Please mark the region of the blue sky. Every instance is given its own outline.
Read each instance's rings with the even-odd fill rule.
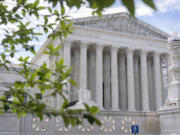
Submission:
[[[139,18],[144,21],[166,32],[170,34],[171,34],[174,32],[180,32],[180,0],[154,0],[155,3],[157,8],[157,11],[154,11],[148,7],[138,0],[136,2],[136,17]],[[116,1],[112,7],[110,8],[117,7],[122,8],[122,6],[119,1],[120,0],[116,0]]]
[[[158,28],[167,33],[171,34],[174,32],[179,32],[180,34],[180,0],[154,0],[155,3],[157,8],[157,11],[155,11],[150,8],[141,2],[141,0],[136,0],[136,17]],[[104,14],[118,13],[121,12],[127,12],[127,10],[120,2],[120,0],[116,0],[114,4],[109,8],[104,11]],[[85,7],[83,7],[79,10],[71,10],[70,12],[73,18],[78,18],[88,16],[92,15],[91,14],[91,10]]]
[[[172,34],[174,32],[180,32],[180,13],[178,10],[177,12],[173,12],[159,13],[155,13],[151,16],[142,16],[137,18],[139,18],[144,21],[164,31],[170,34]]]

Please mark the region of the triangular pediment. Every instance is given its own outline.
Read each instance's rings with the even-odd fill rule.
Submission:
[[[114,31],[122,33],[138,35],[152,38],[161,39],[167,39],[169,35],[166,33],[144,22],[136,18],[131,17],[128,13],[115,13],[117,14],[113,14],[105,15],[101,18],[95,16],[76,19],[73,20],[75,24],[75,25],[79,25],[88,27],[97,28],[110,31]]]

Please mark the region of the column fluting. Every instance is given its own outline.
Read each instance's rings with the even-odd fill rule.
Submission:
[[[161,69],[160,62],[160,53],[156,52],[155,51],[153,55],[154,65],[154,80],[155,86],[156,100],[156,110],[159,110],[160,108],[161,105],[162,107],[162,93],[161,78],[161,74],[160,67]]]
[[[96,51],[96,102],[100,109],[103,109],[103,47],[101,46],[97,46]]]
[[[111,47],[111,85],[112,95],[111,99],[112,103],[112,110],[119,110],[118,97],[119,99],[118,88],[118,71],[117,56],[117,50],[119,50],[115,47]]]
[[[133,61],[133,50],[131,49],[127,49],[127,82],[128,98],[128,109],[129,111],[133,111],[137,110],[135,108],[135,98],[134,83],[134,76]]]
[[[85,44],[81,44],[83,45],[80,45],[80,88],[87,89],[87,47],[89,47]]]
[[[149,98],[148,83],[148,79],[147,64],[147,52],[143,50],[141,50],[140,55],[141,72],[141,82],[142,98],[142,110],[145,111],[149,111]]]

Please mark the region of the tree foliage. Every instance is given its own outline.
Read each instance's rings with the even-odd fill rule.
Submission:
[[[60,39],[62,43],[69,33],[70,35],[73,30],[71,21],[66,14],[66,8],[76,8],[78,9],[83,6],[87,6],[94,10],[92,13],[101,16],[102,11],[106,8],[111,6],[116,0],[40,0],[8,0],[10,1],[2,0],[0,2],[0,21],[1,31],[3,31],[3,36],[1,41],[0,66],[5,67],[8,71],[10,66],[13,67],[11,59],[18,53],[19,48],[27,52],[31,52],[32,54],[36,54],[34,42],[39,40],[39,36],[46,34],[52,41],[56,38]],[[8,89],[0,99],[0,109],[2,113],[9,110],[16,114],[20,117],[30,113],[42,120],[44,115],[50,116],[61,116],[66,126],[70,125],[74,126],[82,123],[83,119],[87,119],[89,123],[93,124],[94,123],[100,125],[100,121],[95,116],[99,111],[97,107],[84,104],[85,109],[73,109],[69,106],[69,102],[63,89],[69,83],[76,85],[74,81],[70,77],[72,69],[64,65],[62,58],[56,61],[53,68],[48,67],[45,61],[41,66],[37,66],[30,62],[28,57],[21,56],[18,60],[21,70],[13,69],[24,79],[13,82],[15,83],[5,85]],[[60,94],[64,101],[60,109],[56,109],[46,104],[41,98],[48,97],[55,97]],[[51,42],[48,46],[45,52],[50,57],[54,56],[58,57],[60,56],[59,51],[62,45],[54,46]],[[133,0],[121,0],[122,3],[128,10],[133,17],[134,15],[135,8]],[[156,10],[153,0],[141,0],[146,4]],[[36,91],[31,92],[32,89]]]

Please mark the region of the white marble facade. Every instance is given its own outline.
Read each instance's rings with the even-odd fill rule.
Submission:
[[[163,95],[164,85],[163,87],[162,61],[165,60],[168,53],[167,42],[166,40],[168,35],[141,21],[130,17],[127,13],[122,13],[120,14],[106,15],[102,20],[96,17],[92,17],[72,20],[76,23],[74,26],[75,30],[72,35],[69,36],[63,44],[63,47],[60,53],[63,54],[65,64],[73,67],[72,77],[77,83],[77,87],[69,86],[70,94],[70,101],[78,100],[79,90],[82,89],[88,89],[91,93],[91,99],[96,102],[99,107],[106,110],[119,111],[117,110],[138,111],[157,111],[163,102]],[[44,48],[43,46],[37,55],[31,61],[37,64],[41,64],[44,57],[41,53]],[[58,39],[52,42],[56,45],[60,43]],[[136,25],[136,30],[132,31],[133,30]]]
[[[95,102],[103,112],[99,117],[103,123],[102,127],[87,126],[85,125],[76,129],[67,129],[60,124],[61,120],[57,118],[50,120],[46,120],[52,124],[50,124],[51,130],[41,132],[41,126],[38,127],[37,120],[35,120],[30,116],[23,119],[20,127],[23,127],[23,133],[27,132],[29,134],[43,134],[44,132],[57,134],[56,129],[64,134],[84,134],[85,131],[88,134],[118,134],[116,135],[130,134],[130,126],[134,124],[138,124],[140,128],[140,135],[159,135],[161,131],[160,126],[159,116],[157,112],[164,103],[167,96],[167,82],[170,82],[170,78],[167,73],[168,61],[168,54],[167,39],[169,35],[137,19],[131,17],[126,13],[117,13],[119,14],[106,15],[101,19],[97,17],[90,17],[72,20],[76,23],[72,26],[76,29],[71,36],[70,34],[63,44],[60,54],[64,58],[64,62],[68,67],[73,66],[72,77],[77,83],[77,87],[70,85],[66,88],[69,92],[68,97],[70,101],[79,100],[79,94],[83,92],[83,90],[91,93],[91,100]],[[53,42],[49,38],[44,45],[40,49],[36,56],[34,56],[31,62],[40,65],[45,61],[49,61],[49,65],[52,66],[52,61],[60,59],[56,57],[48,58],[43,52],[48,44],[52,42],[55,46],[61,43],[57,38]],[[52,101],[52,105],[57,106],[61,101],[57,96],[57,99]],[[33,123],[33,119],[36,125],[30,130],[29,126]],[[57,125],[61,125],[60,127],[56,127]],[[109,123],[112,126],[108,126]]]

